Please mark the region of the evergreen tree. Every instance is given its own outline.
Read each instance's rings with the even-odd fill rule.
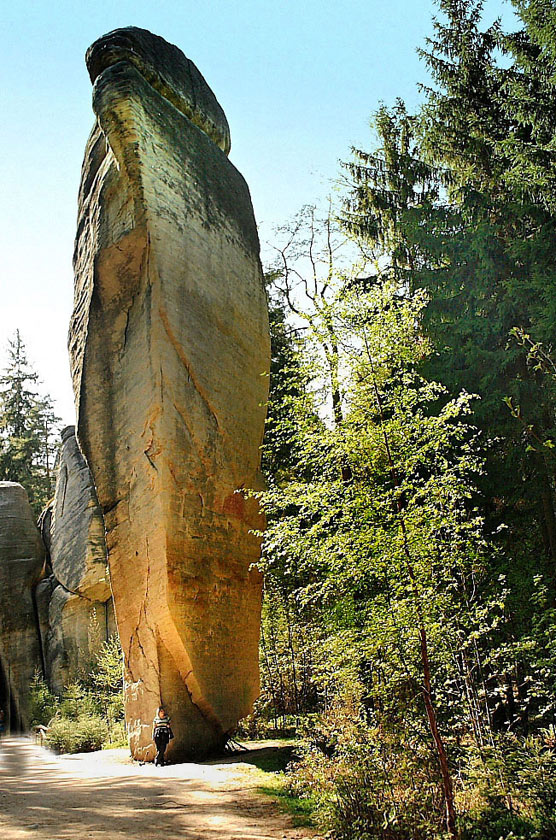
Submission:
[[[538,143],[540,136],[533,126],[542,101],[529,113],[529,99],[537,97],[547,68],[534,61],[529,64],[530,76],[526,83],[517,62],[504,69],[497,64],[494,51],[531,43],[527,27],[513,39],[502,36],[498,22],[481,32],[482,1],[443,0],[439,4],[444,22],[435,22],[436,36],[422,53],[436,83],[421,114],[420,133],[421,153],[441,174],[446,197],[424,223],[435,260],[429,268],[414,278],[414,285],[426,287],[432,301],[427,313],[429,330],[440,353],[428,368],[454,391],[462,386],[482,396],[475,413],[482,430],[496,441],[489,459],[488,480],[483,484],[495,525],[503,520],[510,526],[508,548],[516,560],[521,543],[530,551],[546,554],[545,572],[553,578],[556,559],[556,522],[554,512],[554,457],[551,448],[537,445],[539,439],[551,441],[555,433],[553,385],[527,365],[526,355],[511,335],[516,327],[532,334],[537,341],[552,342],[556,326],[556,277],[548,254],[555,239],[555,220],[540,193],[550,194],[550,185],[547,181],[532,190],[519,153],[526,148],[531,156],[547,160]],[[554,136],[556,125],[549,106],[543,114],[541,134]],[[521,556],[520,573],[530,578]]]
[[[507,40],[497,24],[481,31],[482,3],[475,0],[441,0],[433,38],[422,53],[435,82],[419,115],[409,119],[402,107],[379,112],[376,123],[382,146],[374,156],[357,150],[350,168],[354,183],[345,223],[359,235],[369,237],[388,254],[403,250],[403,273],[410,289],[426,289],[429,299],[424,323],[437,351],[424,363],[423,372],[445,383],[453,395],[462,388],[481,397],[475,408],[476,423],[491,442],[481,489],[487,504],[489,528],[503,536],[508,560],[497,570],[511,576],[516,617],[529,620],[523,609],[534,589],[534,576],[540,571],[553,582],[556,568],[555,463],[552,442],[556,433],[554,383],[527,364],[527,354],[514,336],[519,330],[550,347],[556,331],[556,274],[553,270],[554,219],[543,193],[550,190],[549,173],[527,189],[516,175],[528,176],[538,141],[556,135],[556,123],[550,124],[550,106],[536,134],[531,124],[539,107],[529,112],[525,92],[534,96],[549,75],[550,49],[544,62],[535,63],[533,37],[526,31]],[[512,49],[520,58],[509,69],[497,65],[495,51]],[[522,17],[529,27],[534,4],[525,4],[530,14]],[[545,19],[545,40],[549,40],[549,18]],[[518,62],[527,67],[528,78]]]
[[[22,484],[28,492],[30,502],[37,515],[53,491],[53,469],[58,425],[61,419],[56,416],[51,398],[38,393],[38,374],[30,367],[23,342],[18,329],[8,344],[8,364],[0,378],[0,480],[16,481]]]
[[[364,240],[373,250],[375,258],[380,260],[382,276],[387,272],[395,279],[403,282],[430,254],[419,248],[418,235],[426,210],[432,211],[438,200],[440,185],[435,168],[424,162],[416,133],[417,119],[408,113],[402,100],[398,100],[392,110],[382,105],[374,116],[373,122],[379,141],[379,147],[371,153],[353,148],[354,160],[346,165],[351,177],[351,192],[344,201],[343,224],[359,241]]]
[[[545,209],[551,216],[556,208],[556,151],[554,147],[554,128],[556,124],[556,10],[553,3],[546,0],[512,0],[512,5],[524,25],[519,31],[501,36],[501,45],[513,61],[504,78],[501,103],[506,120],[511,121],[511,131],[499,140],[498,145],[510,164],[503,173],[505,186],[527,206]]]
[[[304,367],[300,351],[302,342],[294,326],[288,322],[285,303],[275,284],[277,277],[276,272],[269,272],[266,277],[269,300],[269,319],[271,342],[271,358],[269,392],[264,441],[262,452],[262,469],[269,483],[280,483],[288,479],[298,462],[295,404],[304,398],[308,382],[308,375]]]
[[[38,375],[30,369],[19,331],[17,329],[15,335],[8,343],[8,365],[0,380],[3,407],[2,424],[6,434],[12,438],[23,438],[27,429],[29,414],[35,403],[36,393],[34,388],[38,380]]]

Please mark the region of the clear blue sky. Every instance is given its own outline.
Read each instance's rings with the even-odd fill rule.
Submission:
[[[425,75],[415,50],[431,32],[432,0],[200,0],[89,0],[1,0],[0,61],[0,198],[0,367],[4,367],[7,338],[19,327],[32,361],[66,423],[75,422],[65,342],[73,291],[71,260],[75,228],[76,200],[84,145],[92,125],[91,88],[83,58],[85,50],[97,37],[118,26],[133,25],[147,28],[179,46],[199,67],[227,114],[232,136],[231,159],[249,182],[262,242],[272,239],[272,227],[290,218],[302,205],[325,197],[352,145],[370,147],[369,117],[380,101],[390,104],[399,95],[411,106],[419,101],[417,84]],[[487,0],[486,17],[489,21],[500,14],[511,20],[508,2]]]

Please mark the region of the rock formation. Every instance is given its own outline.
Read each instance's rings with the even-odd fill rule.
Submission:
[[[80,669],[86,667],[92,656],[108,636],[115,632],[114,612],[107,567],[106,548],[103,518],[90,472],[77,443],[74,426],[69,426],[62,431],[62,446],[60,451],[54,500],[42,521],[43,536],[49,552],[52,576],[42,581],[37,588],[37,601],[46,674],[50,687],[59,694],[63,691],[63,686],[76,677]]]
[[[15,730],[26,728],[28,724],[28,700],[29,686],[36,670],[42,671],[41,652],[33,592],[34,587],[43,575],[45,551],[25,490],[20,484],[2,481],[0,485],[0,707],[4,708],[10,728]]]
[[[247,184],[226,157],[231,143],[225,115],[199,71],[176,47],[144,30],[128,28],[114,31],[93,44],[87,53],[96,122],[86,148],[81,184],[75,257],[75,295],[69,342],[80,444],[91,469],[105,520],[110,571],[119,632],[125,656],[126,716],[133,756],[152,759],[150,728],[155,709],[162,702],[173,716],[174,757],[201,756],[221,746],[258,694],[258,648],[261,588],[260,574],[251,566],[260,554],[259,539],[251,533],[262,525],[257,503],[237,491],[260,487],[259,463],[269,371],[268,313],[259,259],[259,244]]]

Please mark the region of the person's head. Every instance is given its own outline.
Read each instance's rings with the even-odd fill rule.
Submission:
[[[167,715],[163,706],[160,706],[158,709],[158,716],[160,717],[164,717]]]

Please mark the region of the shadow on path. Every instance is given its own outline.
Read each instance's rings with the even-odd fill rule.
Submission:
[[[123,757],[118,760],[106,753],[97,753],[90,756],[58,757],[22,738],[6,738],[0,745],[0,837],[4,840],[74,840],[86,838],[90,840],[132,838],[136,840],[150,840],[158,836],[173,840],[242,840],[253,838],[260,840],[291,840],[311,836],[306,830],[292,828],[288,817],[278,811],[273,802],[254,793],[261,779],[253,766],[260,767],[267,761],[285,761],[289,746],[254,750],[224,759],[218,763],[174,765],[162,769],[147,765],[140,767]]]
[[[295,744],[288,744],[281,746],[264,746],[253,749],[248,749],[244,751],[239,751],[220,759],[204,762],[207,764],[216,765],[244,763],[252,765],[265,772],[277,772],[284,771],[288,765],[295,757]]]

